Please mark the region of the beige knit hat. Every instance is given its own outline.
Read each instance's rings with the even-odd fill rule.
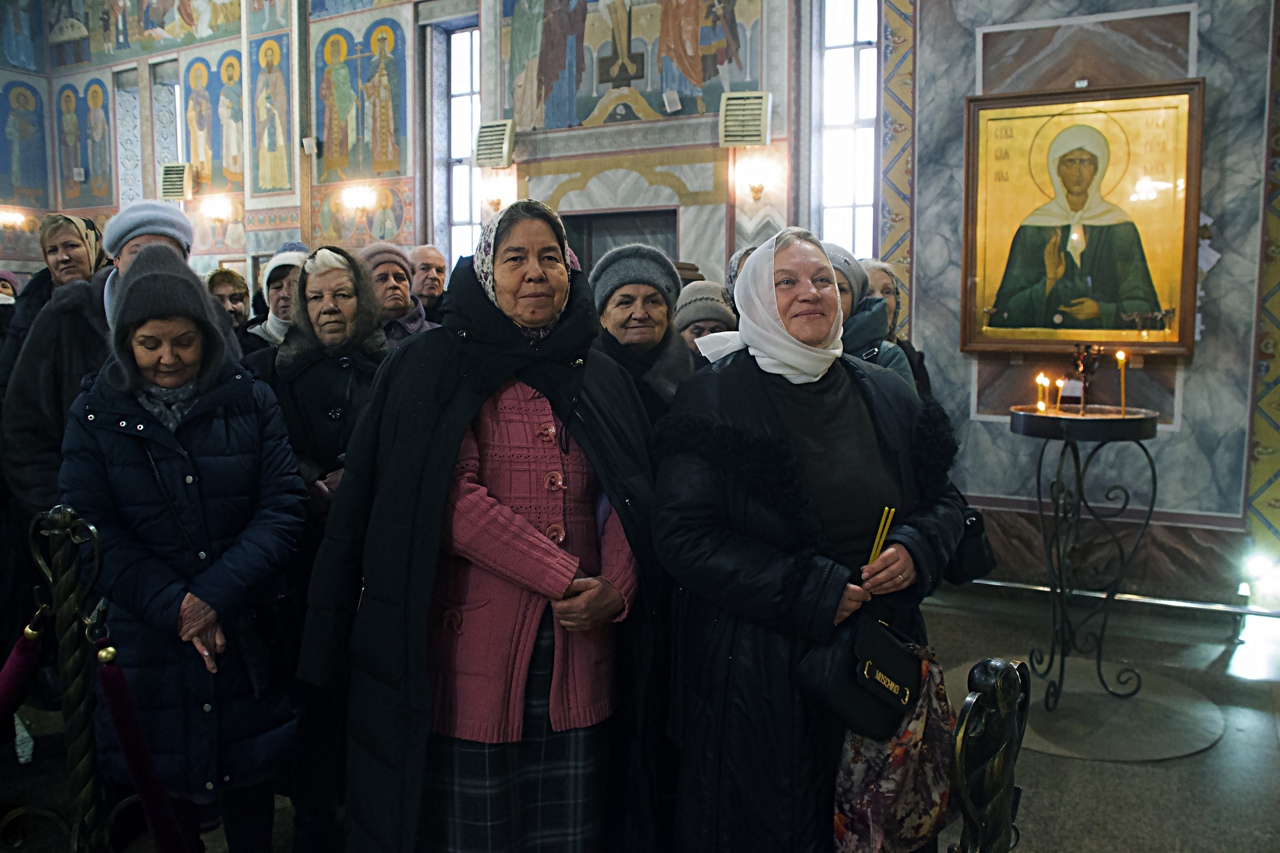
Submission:
[[[680,294],[674,318],[674,324],[677,331],[681,332],[695,322],[711,320],[722,322],[730,332],[738,328],[738,319],[731,306],[727,289],[721,284],[708,281],[697,281],[686,284]]]

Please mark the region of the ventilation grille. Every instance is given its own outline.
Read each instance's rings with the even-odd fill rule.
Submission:
[[[160,198],[167,200],[190,200],[193,195],[193,181],[194,169],[190,163],[166,163],[161,165],[161,177]]]
[[[512,163],[512,152],[514,137],[514,120],[483,122],[480,126],[477,137],[474,161],[474,165],[493,168],[508,168]]]
[[[719,142],[721,147],[768,145],[770,141],[771,92],[729,92],[722,94],[720,109]]]

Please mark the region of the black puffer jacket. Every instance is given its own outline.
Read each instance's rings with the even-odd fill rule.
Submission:
[[[682,758],[678,793],[677,837],[680,849],[692,851],[770,850],[831,851],[834,779],[843,733],[838,721],[800,696],[793,668],[807,649],[835,638],[833,619],[845,583],[856,583],[855,570],[822,556],[823,537],[799,474],[803,467],[786,452],[787,438],[763,385],[763,373],[749,353],[739,351],[686,380],[659,431],[659,470],[653,514],[656,551],[678,583],[674,616],[675,730]],[[956,450],[946,417],[935,405],[925,408],[895,374],[846,356],[831,369],[847,369],[868,406],[882,451],[897,470],[904,499],[888,541],[902,544],[912,556],[919,579],[911,589],[877,598],[894,624],[924,639],[918,602],[935,588],[962,532],[962,498],[945,477]],[[842,623],[839,630],[851,629],[857,617]]]

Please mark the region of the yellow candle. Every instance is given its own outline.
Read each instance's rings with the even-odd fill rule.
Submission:
[[[1061,377],[1056,381],[1057,393],[1057,398],[1055,408],[1056,412],[1060,413],[1061,409],[1061,399],[1065,381]]]
[[[1037,404],[1042,412],[1044,407],[1042,404],[1047,401],[1047,394],[1046,389],[1047,379],[1043,373],[1039,373],[1036,378],[1037,390]]]
[[[1126,417],[1126,371],[1127,361],[1125,351],[1116,351],[1116,358],[1120,373],[1120,383],[1121,413],[1122,417]]]

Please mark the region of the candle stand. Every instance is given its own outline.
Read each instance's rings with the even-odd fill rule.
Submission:
[[[1122,416],[1120,406],[1070,406],[1071,412],[1039,412],[1036,405],[1012,406],[1010,428],[1016,434],[1044,440],[1037,460],[1037,503],[1052,610],[1052,634],[1048,650],[1033,649],[1029,657],[1033,672],[1048,681],[1045,692],[1045,708],[1054,711],[1061,697],[1068,655],[1093,655],[1098,679],[1106,692],[1118,698],[1131,698],[1141,689],[1142,677],[1133,667],[1120,668],[1112,684],[1102,670],[1102,661],[1109,611],[1134,552],[1140,547],[1151,520],[1156,499],[1157,479],[1154,459],[1142,442],[1156,436],[1157,412],[1129,407]],[[1127,548],[1114,522],[1131,507],[1131,488],[1121,483],[1107,485],[1102,493],[1106,504],[1096,507],[1086,492],[1090,470],[1101,449],[1113,444],[1133,444],[1143,454],[1149,474],[1150,496],[1136,534],[1126,533],[1130,543]],[[1115,553],[1115,575],[1103,583],[1104,598],[1074,613],[1069,603],[1083,567],[1074,563],[1071,556],[1080,541],[1080,525],[1090,518],[1102,528],[1102,538]],[[1059,442],[1057,460],[1046,488],[1045,463],[1052,443]]]

